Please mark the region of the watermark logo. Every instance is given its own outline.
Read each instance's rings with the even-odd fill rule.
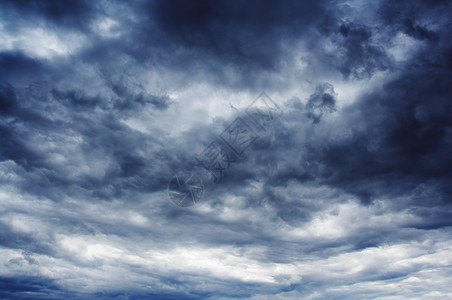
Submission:
[[[183,207],[188,207],[196,204],[202,196],[203,192],[203,187],[201,179],[195,175],[189,172],[180,173],[173,177],[169,183],[168,188],[168,193],[172,201],[177,205]]]
[[[237,162],[250,147],[260,137],[258,133],[267,131],[269,124],[275,119],[281,116],[283,112],[279,106],[263,91],[248,107],[242,115],[235,118],[219,136],[218,141],[212,141],[200,154],[195,157],[196,162],[196,166],[202,169],[204,173],[208,175],[211,181],[215,183],[219,182],[233,162]],[[204,189],[201,178],[190,172],[180,173],[172,178],[168,187],[168,192],[171,199],[176,205],[183,207],[188,207],[194,205],[199,201],[203,194]]]

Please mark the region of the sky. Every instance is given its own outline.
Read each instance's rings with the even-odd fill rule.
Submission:
[[[0,4],[0,299],[452,299],[452,2],[439,0],[313,1],[164,0],[158,1],[25,1],[2,0]]]

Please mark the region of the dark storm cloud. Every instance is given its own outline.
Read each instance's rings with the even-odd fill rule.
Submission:
[[[9,84],[5,82],[0,82],[1,83],[0,88],[0,113],[3,115],[8,115],[13,113],[13,110],[16,105],[17,100],[12,86]]]
[[[385,47],[389,40],[381,40],[381,34],[384,33],[384,28],[378,24],[359,19],[348,18],[348,14],[353,11],[350,7],[349,9],[343,9],[329,15],[320,22],[316,27],[319,36],[316,38],[310,37],[309,42],[311,50],[316,52],[315,56],[327,65],[329,69],[332,65],[338,71],[347,79],[358,79],[369,78],[373,76],[375,72],[387,70],[392,67],[391,59],[386,55]]]
[[[318,275],[308,262],[338,258],[337,266],[346,265],[340,256],[399,242],[436,244],[428,234],[450,226],[452,127],[451,120],[452,52],[446,2],[388,2],[355,18],[354,11],[338,2],[240,1],[171,1],[137,2],[129,8],[118,2],[106,4],[83,2],[2,2],[2,16],[8,32],[15,35],[14,20],[24,26],[40,21],[61,35],[76,31],[90,41],[63,57],[37,58],[21,48],[0,52],[1,78],[13,84],[0,83],[0,170],[5,193],[2,197],[0,250],[25,250],[32,253],[9,259],[5,266],[9,271],[23,266],[41,268],[49,275],[47,257],[59,268],[78,269],[61,282],[76,281],[91,276],[78,270],[90,267],[98,277],[110,264],[116,266],[108,274],[138,274],[147,280],[139,288],[85,295],[78,292],[74,297],[96,298],[145,297],[165,298],[248,297],[262,293],[272,294],[283,291],[318,291],[365,280],[376,281],[410,276],[418,266],[394,271],[367,266],[349,276],[345,267],[339,279],[329,280],[330,273]],[[243,157],[232,165],[220,182],[207,185],[200,208],[182,210],[163,198],[169,180],[177,171],[194,169],[194,151],[210,141],[233,120],[217,118],[208,124],[190,126],[175,134],[163,125],[186,118],[172,114],[184,100],[199,106],[215,104],[193,95],[173,99],[169,93],[159,91],[149,70],[168,80],[171,92],[178,94],[198,83],[231,90],[279,89],[267,83],[290,63],[300,41],[308,52],[305,73],[292,72],[288,81],[298,84],[314,71],[323,79],[314,81],[304,98],[294,94],[284,105],[284,115],[275,120]],[[52,280],[15,276],[0,279],[4,297],[19,297],[26,292],[50,296],[67,297]],[[386,83],[355,99],[345,99],[340,85],[363,84],[384,70],[388,76]],[[400,33],[420,44],[399,63],[387,51]],[[110,33],[98,33],[95,23],[107,17],[117,22]],[[265,283],[238,281],[256,268],[265,275]],[[289,269],[301,262],[303,279],[291,279],[278,269]],[[132,125],[126,121],[141,121],[142,115],[146,126]],[[60,269],[49,269],[58,277]],[[162,262],[162,270],[153,266]],[[382,209],[374,202],[383,201]],[[34,82],[36,78],[52,80]],[[344,105],[343,100],[356,100]],[[207,116],[194,114],[199,119]]]
[[[432,41],[438,37],[435,31],[427,28],[433,22],[444,21],[448,22],[446,13],[444,13],[450,9],[450,3],[447,1],[440,0],[438,1],[419,1],[415,2],[409,1],[399,1],[395,2],[391,1],[383,1],[378,11],[378,14],[384,24],[401,31],[415,38],[422,40],[427,40]]]
[[[47,299],[51,297],[55,299],[60,299],[76,295],[70,292],[64,291],[54,282],[54,280],[43,278],[29,276],[25,277],[16,277],[12,278],[4,277],[0,277],[0,296],[5,299]]]
[[[5,4],[7,11],[16,12],[23,8],[25,17],[47,19],[49,23],[71,31],[83,31],[94,42],[88,47],[84,47],[79,54],[82,61],[96,65],[102,65],[101,70],[118,64],[118,57],[126,55],[134,59],[133,65],[159,66],[179,72],[191,73],[191,80],[209,80],[216,84],[242,89],[259,88],[272,83],[260,73],[278,71],[289,55],[287,50],[301,40],[310,40],[312,31],[323,26],[325,20],[329,20],[327,33],[334,41],[339,50],[334,53],[326,53],[322,60],[326,59],[334,63],[340,72],[346,76],[370,76],[374,71],[386,68],[385,57],[380,48],[371,42],[372,32],[366,26],[339,22],[341,15],[334,13],[337,4],[325,1],[296,2],[288,1],[218,1],[214,4],[207,1],[160,1],[139,3],[132,8],[135,20],[130,20],[121,10],[121,4],[104,5],[108,13],[82,2],[69,3],[67,8],[61,4],[53,4],[43,1],[38,1],[27,4],[10,2]],[[108,17],[120,23],[116,27],[121,33],[120,37],[105,38],[97,34],[92,23]],[[13,22],[22,17],[6,15],[6,20]],[[322,52],[321,46],[316,46],[313,51]],[[73,58],[73,64],[77,64],[79,59]]]
[[[451,152],[451,133],[452,93],[451,86],[452,70],[450,66],[448,54],[452,46],[448,37],[451,33],[449,26],[442,26],[435,32],[420,31],[416,34],[408,33],[424,41],[427,47],[411,59],[410,63],[403,67],[399,76],[378,90],[363,97],[350,111],[357,110],[362,118],[351,120],[348,125],[354,128],[355,124],[366,127],[365,131],[356,130],[352,138],[339,144],[331,144],[323,147],[328,150],[320,151],[321,159],[327,168],[323,176],[328,175],[329,180],[356,192],[361,193],[363,198],[380,193],[408,193],[417,185],[423,182],[436,181],[443,193],[443,200],[449,202],[452,196],[447,183],[451,178],[452,161],[447,153]],[[429,9],[445,9],[441,6],[429,5],[416,8],[423,13],[423,18],[433,17]],[[392,23],[398,30],[406,32],[406,28]],[[371,180],[378,185],[373,188],[367,186]],[[410,10],[406,6],[403,12]],[[313,154],[317,151],[314,147]],[[424,32],[422,37],[420,32]]]
[[[19,234],[11,229],[7,224],[3,224],[3,222],[0,222],[1,233],[0,234],[0,246],[15,249],[21,249],[25,251],[29,251],[33,253],[46,254],[54,254],[51,248],[46,241],[39,238],[30,234]]]
[[[294,122],[292,116],[298,115],[297,123],[303,127],[303,113],[317,123],[324,109],[332,113],[335,109],[334,87],[330,85],[319,86],[316,92],[309,97],[305,106],[296,100],[281,124],[276,123],[272,137],[259,141],[251,150],[257,153],[250,154],[250,162],[244,161],[243,172],[249,180],[268,177],[267,194],[260,196],[268,199],[276,205],[281,204],[281,210],[287,208],[279,195],[273,191],[273,186],[286,186],[289,181],[296,180],[303,182],[314,181],[340,189],[357,196],[365,203],[370,203],[374,198],[411,196],[415,205],[423,206],[448,204],[452,198],[450,186],[452,162],[449,154],[452,150],[451,138],[452,90],[450,56],[450,27],[440,27],[427,38],[418,35],[414,37],[422,40],[426,47],[411,58],[409,62],[399,66],[400,70],[397,76],[382,87],[361,97],[357,103],[345,108],[340,112],[344,121],[342,125],[352,134],[340,139],[344,128],[330,128],[320,125],[319,130],[328,130],[332,132],[326,136],[316,137],[304,137],[298,134],[300,127],[291,128],[288,122]],[[427,186],[440,191],[434,202],[419,186]],[[342,26],[338,28],[343,36],[348,36],[352,30],[357,30],[354,34],[362,34],[368,39],[367,32]],[[354,49],[350,54],[364,55],[350,60],[360,67],[367,66],[360,59],[368,56],[364,53]],[[287,158],[294,164],[284,167],[264,162],[280,162]],[[438,219],[444,220],[448,214],[446,209],[444,213],[436,211]],[[395,24],[393,30],[406,33],[406,28]],[[302,219],[292,207],[291,211],[293,220]],[[235,174],[230,177],[244,182],[240,175]],[[290,153],[287,148],[298,148],[298,152]],[[446,224],[441,220],[437,224]]]
[[[364,76],[370,77],[375,71],[384,70],[387,68],[389,63],[382,47],[371,43],[372,31],[363,26],[352,24],[341,24],[338,29],[338,34],[334,35],[337,40],[337,44],[339,48],[337,52],[336,61],[337,67],[342,74],[346,76],[352,76],[356,78],[360,78]]]
[[[103,78],[108,86],[115,94],[119,98],[115,99],[114,108],[121,110],[127,110],[134,111],[149,104],[160,110],[167,109],[171,102],[170,98],[167,96],[163,96],[151,95],[144,90],[143,85],[139,83],[134,85],[124,80],[128,77],[119,76],[119,78],[110,72],[103,70],[102,72]]]
[[[225,63],[244,64],[246,68],[252,67],[263,68],[275,68],[281,49],[281,41],[292,37],[296,38],[302,36],[307,27],[317,22],[325,13],[326,2],[322,1],[308,2],[276,1],[221,1],[213,3],[208,1],[179,1],[156,1],[149,8],[150,17],[156,19],[158,27],[167,38],[169,43],[197,49],[204,51]]]
[[[243,168],[259,169],[258,173],[268,180],[266,199],[275,199],[271,203],[279,203],[271,186],[286,186],[289,181],[296,180],[302,182],[316,181],[322,184],[327,184],[358,196],[363,202],[368,203],[377,197],[394,197],[423,193],[418,187],[425,184],[439,190],[441,202],[434,201],[428,196],[415,196],[415,205],[442,205],[441,201],[448,204],[452,198],[450,186],[452,162],[450,154],[452,150],[452,118],[452,95],[451,86],[452,70],[449,65],[446,53],[442,48],[435,54],[430,47],[428,53],[421,53],[412,59],[420,65],[413,67],[407,67],[400,76],[376,91],[366,95],[357,103],[340,112],[346,121],[343,125],[352,134],[341,138],[344,128],[319,127],[319,130],[330,130],[329,134],[317,138],[313,136],[304,137],[297,133],[301,127],[290,128],[288,122],[293,115],[298,115],[299,122],[303,125],[303,106],[286,114],[281,127],[277,124],[270,140],[259,142],[252,150],[257,154],[250,154],[252,162]],[[329,94],[322,94],[321,88],[307,99],[307,117],[312,119],[311,107],[313,102],[324,101],[328,110],[334,107],[334,98]],[[277,166],[272,164],[262,165],[264,161],[280,162]],[[288,167],[280,163],[286,159],[292,162]],[[287,150],[289,146],[299,150],[291,153]],[[257,175],[252,172],[250,179]]]
[[[285,178],[284,174],[292,174],[289,178],[316,178],[357,194],[365,201],[380,193],[401,194],[409,193],[422,182],[436,182],[444,193],[443,200],[451,199],[450,190],[447,183],[451,176],[452,162],[450,158],[451,146],[451,137],[452,89],[450,59],[450,27],[442,27],[437,31],[430,34],[440,40],[415,36],[426,43],[427,47],[411,59],[411,63],[406,64],[396,78],[376,91],[362,97],[359,102],[341,111],[346,121],[349,114],[349,119],[345,124],[353,134],[349,138],[317,143],[314,136],[313,142],[301,142],[306,151],[302,160],[309,162],[311,167],[304,167],[301,160],[294,171],[282,170],[275,182],[280,182],[279,177]],[[333,112],[334,109],[334,93],[332,85],[327,88],[331,91],[326,93],[321,85],[307,100],[306,108],[308,117],[318,120],[312,110],[317,104]],[[341,35],[345,36],[356,35],[356,45],[364,46],[370,34],[365,31],[342,24],[339,29]],[[368,59],[368,55],[360,49],[351,49],[349,53],[360,57],[349,57],[357,66],[367,68],[361,58]],[[272,146],[273,151],[265,152],[273,156],[285,150],[278,146],[287,142],[279,141],[267,146],[269,150]],[[284,136],[289,141],[294,140],[297,135],[289,130]],[[396,26],[397,29],[405,33],[406,28]],[[275,161],[275,158],[267,158],[266,161]],[[336,131],[332,128],[331,136]],[[300,114],[303,108],[299,106]],[[319,168],[313,169],[316,164]]]
[[[325,112],[326,113],[330,113],[336,111],[336,102],[334,89],[332,85],[327,83],[317,86],[315,93],[310,96],[306,105],[307,117],[313,120],[313,123],[318,123]]]
[[[0,52],[0,78],[5,81],[9,82],[13,82],[28,83],[34,81],[39,80],[42,75],[46,69],[46,65],[38,60],[29,57],[20,52],[12,51],[8,51],[6,52]]]
[[[70,1],[49,1],[37,0],[27,1],[28,0],[11,1],[7,0],[2,2],[3,9],[1,14],[6,23],[7,26],[14,30],[14,24],[19,20],[26,22],[36,23],[41,21],[48,22],[55,26],[61,26],[71,28],[82,29],[87,25],[95,13],[95,7],[84,1],[68,0]]]
[[[162,141],[133,130],[119,122],[115,112],[122,112],[128,105],[128,110],[136,110],[147,105],[160,110],[166,108],[168,97],[151,97],[137,101],[132,98],[131,103],[118,108],[117,101],[111,106],[105,98],[87,96],[81,91],[62,92],[43,82],[17,92],[11,85],[3,82],[0,97],[1,114],[6,118],[0,128],[2,146],[0,154],[3,160],[12,160],[32,174],[39,175],[29,177],[28,190],[33,189],[51,195],[53,189],[67,189],[74,185],[92,191],[98,196],[107,197],[120,194],[123,189],[154,191],[165,187],[167,178],[171,175],[170,167],[176,165],[184,165],[183,158],[186,154],[182,152],[169,157]],[[105,174],[101,178],[87,174],[74,177],[66,166],[55,164],[49,160],[49,151],[42,151],[31,141],[36,135],[40,135],[60,146],[52,153],[64,153],[70,145],[66,139],[72,136],[81,136],[84,141],[80,145],[83,155],[80,159],[106,161]],[[54,113],[57,119],[49,116]],[[180,157],[173,162],[174,157]],[[77,163],[87,163],[82,160]],[[95,108],[99,112],[94,114]]]
[[[2,119],[0,126],[0,134],[2,143],[2,147],[0,150],[0,156],[3,160],[8,159],[12,159],[16,161],[20,164],[26,167],[32,163],[38,161],[40,157],[40,154],[35,152],[32,148],[24,142],[20,135],[14,134],[11,130],[11,125],[15,120],[16,117],[27,117],[31,120],[39,120],[41,124],[46,121],[39,116],[32,112],[28,113],[24,113],[20,107],[15,93],[13,87],[9,84],[5,82],[0,82],[0,113],[6,119]]]
[[[133,58],[140,64],[146,64],[150,67],[161,66],[174,71],[190,74],[189,81],[210,81],[216,84],[243,89],[249,89],[264,84],[260,72],[274,72],[279,69],[289,46],[304,36],[321,20],[329,13],[329,4],[324,1],[301,2],[281,1],[274,2],[244,1],[217,1],[213,3],[206,1],[156,1],[138,4],[134,9],[136,21],[124,20],[120,27],[124,32],[124,38],[120,40],[111,39],[97,43],[91,48],[83,52],[83,59],[92,62],[104,61],[109,64],[117,60],[118,54],[125,54]]]

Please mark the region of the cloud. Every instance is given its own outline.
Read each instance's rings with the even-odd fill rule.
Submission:
[[[307,117],[312,119],[314,123],[318,123],[325,112],[332,112],[336,110],[335,106],[335,102],[336,102],[334,89],[331,84],[326,83],[316,87],[316,92],[310,96],[307,105],[306,103]]]
[[[3,5],[5,9],[3,14],[7,17],[6,25],[10,25],[13,21],[13,19],[20,19],[23,21],[29,19],[36,19],[51,23],[58,26],[63,26],[73,28],[82,28],[88,23],[85,21],[89,20],[95,10],[95,8],[84,1],[68,1],[65,3],[54,3],[47,1],[36,0],[31,2],[25,1],[5,1]]]
[[[1,3],[0,36],[5,42],[0,51],[0,282],[2,298],[58,298],[253,299],[307,299],[450,298],[451,290],[448,284],[450,259],[451,181],[451,51],[449,17],[450,4],[445,1],[393,2],[320,1],[306,2],[179,1],[90,3],[82,1],[64,3],[8,1]],[[257,138],[238,158],[236,154],[217,183],[195,161],[213,141],[232,156],[233,152],[221,137],[239,116]],[[203,178],[204,197],[192,208],[180,208],[171,202],[167,193],[169,180],[180,171],[192,172]],[[246,109],[263,90],[282,109],[264,128],[246,113]]]

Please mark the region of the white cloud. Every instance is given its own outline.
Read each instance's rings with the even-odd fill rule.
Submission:
[[[34,27],[24,27],[18,28],[16,33],[12,34],[0,27],[0,39],[3,41],[0,46],[0,50],[7,51],[13,51],[15,50],[22,51],[32,58],[50,59],[57,57],[65,56],[75,54],[82,46],[86,45],[87,41],[83,35],[77,33],[52,30],[41,25]]]

